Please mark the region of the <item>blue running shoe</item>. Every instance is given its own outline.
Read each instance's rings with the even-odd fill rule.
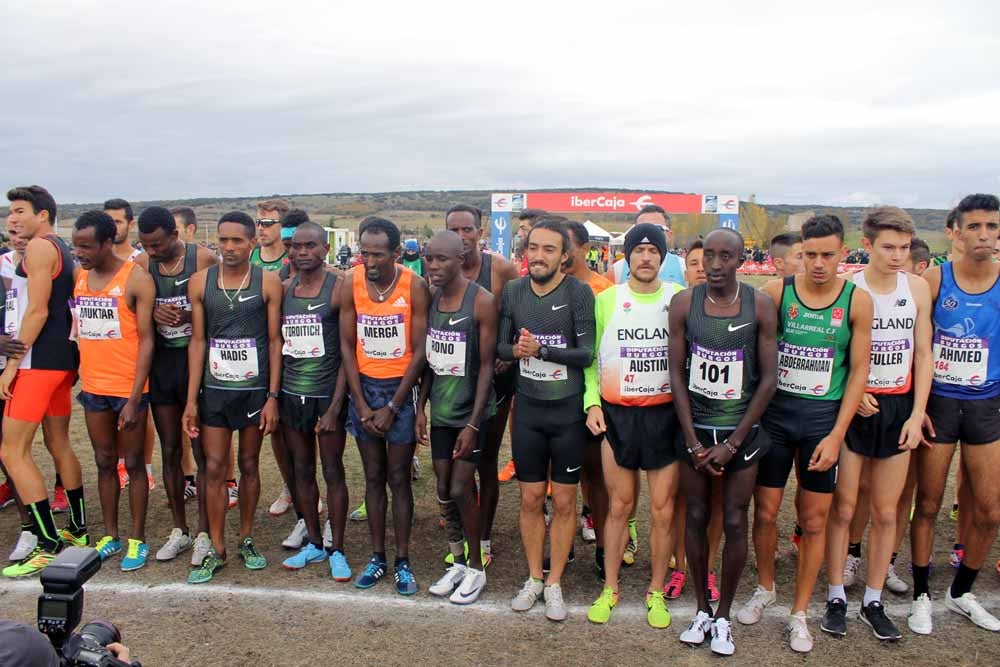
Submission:
[[[309,563],[317,563],[325,561],[327,557],[325,549],[315,547],[313,544],[307,542],[296,554],[284,560],[282,564],[284,568],[291,570],[297,570],[305,568]]]
[[[122,547],[120,539],[115,539],[110,536],[103,536],[97,543],[95,548],[98,552],[102,561],[106,560],[111,557],[118,554],[122,551]]]
[[[148,547],[145,542],[135,539],[128,539],[128,546],[126,555],[123,559],[121,565],[121,570],[126,572],[140,569],[145,566],[148,556]]]
[[[346,556],[340,551],[334,551],[329,557],[329,565],[332,578],[336,581],[345,582],[351,579],[352,573]]]
[[[407,596],[414,595],[418,590],[417,585],[408,561],[401,561],[395,568],[395,579],[396,591],[401,595]]]
[[[362,589],[367,589],[372,587],[385,575],[387,567],[386,562],[373,555],[362,574],[355,580],[355,587]]]

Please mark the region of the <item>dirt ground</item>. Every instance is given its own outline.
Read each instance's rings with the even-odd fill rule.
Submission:
[[[88,585],[84,620],[100,617],[118,623],[135,658],[147,665],[199,665],[208,662],[261,665],[312,664],[324,659],[346,664],[496,664],[504,659],[558,660],[564,664],[653,664],[704,665],[719,659],[705,647],[693,650],[676,639],[694,615],[694,597],[690,588],[672,605],[673,625],[659,632],[646,626],[642,601],[649,574],[648,521],[645,498],[639,512],[640,548],[637,564],[623,572],[621,601],[608,627],[596,627],[586,622],[586,608],[601,590],[593,566],[593,546],[576,541],[577,562],[569,566],[563,585],[571,617],[562,625],[546,621],[540,605],[525,615],[516,615],[506,606],[527,575],[517,530],[517,484],[503,485],[493,538],[494,562],[488,571],[489,585],[480,603],[460,609],[425,592],[442,571],[446,542],[439,523],[429,451],[421,451],[423,477],[413,485],[417,509],[410,556],[421,592],[408,600],[394,594],[390,577],[368,592],[331,580],[325,563],[290,573],[279,564],[288,553],[279,544],[294,524],[294,516],[270,517],[266,510],[281,486],[269,447],[262,454],[262,496],[256,519],[256,542],[270,562],[267,570],[248,572],[235,557],[210,585],[198,587],[186,585],[189,553],[170,563],[158,563],[151,557],[170,533],[170,518],[161,481],[151,494],[147,533],[152,554],[146,569],[123,574],[114,558]],[[820,632],[818,625],[827,582],[821,573],[809,623],[817,643],[810,657],[795,655],[783,640],[782,627],[794,587],[795,561],[787,543],[794,517],[787,499],[779,524],[778,603],[757,627],[733,627],[738,649],[732,664],[766,663],[771,667],[806,664],[871,665],[873,658],[906,665],[1000,665],[1000,635],[988,633],[936,605],[934,636],[916,637],[904,626],[910,597],[886,594],[888,610],[905,634],[902,642],[882,646],[855,617],[863,583],[850,590],[849,638],[838,642]],[[36,579],[14,582],[0,580],[0,616],[33,623],[39,583]],[[100,509],[95,489],[96,472],[81,413],[73,417],[72,438],[84,467],[90,525],[100,527]],[[931,586],[939,601],[953,574],[946,561],[955,528],[944,509],[940,517]],[[996,546],[975,587],[979,598],[996,614],[1000,605],[1000,580],[992,567],[1000,553]],[[356,575],[370,554],[367,523],[348,523],[346,551]],[[353,508],[363,497],[363,481],[357,450],[350,446],[345,457]],[[12,506],[0,513],[0,541],[6,554],[17,537],[18,516]],[[748,597],[755,583],[752,552],[737,598],[737,607]],[[897,562],[897,571],[909,582],[908,541]],[[226,533],[231,547],[235,546],[238,514],[231,510]],[[50,483],[54,472],[39,443],[36,452]],[[123,539],[128,527],[127,497],[121,497]],[[189,502],[189,517],[197,509]],[[153,466],[159,475],[158,454]]]

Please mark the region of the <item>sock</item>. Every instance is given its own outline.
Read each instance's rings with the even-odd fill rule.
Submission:
[[[321,539],[318,543],[316,542],[310,542],[310,543],[315,549],[323,551],[325,550]]]
[[[604,561],[605,551],[603,547],[597,547],[595,550],[595,561],[600,569],[604,567]]]
[[[585,517],[591,514],[591,509],[585,503],[582,507],[581,512],[581,516]]]
[[[386,554],[383,552],[374,552],[373,555],[381,562],[386,562]]]
[[[794,527],[794,534],[800,537],[804,534],[801,527],[797,522]]]
[[[304,515],[300,512],[296,510],[296,514],[297,520],[301,520],[304,519]]]
[[[957,570],[950,589],[951,598],[958,598],[970,591],[979,572],[979,570],[967,567],[963,562]]]
[[[953,551],[964,550],[964,544],[958,543],[954,543],[953,546]]]
[[[845,589],[843,585],[832,585],[832,584],[828,586],[828,601],[833,601],[834,599],[838,599],[846,601],[846,594]]]
[[[544,583],[542,579],[531,577],[531,581],[535,583],[544,585]]]
[[[194,486],[195,484],[195,476],[193,475],[185,475],[184,478],[187,484]]]
[[[861,558],[861,543],[859,542],[857,543],[849,543],[848,550],[849,555],[857,558]]]
[[[55,525],[48,498],[46,498],[36,503],[32,503],[27,506],[28,511],[33,521],[33,531],[38,539],[38,545],[51,552],[55,552],[59,548],[60,540]]]
[[[394,561],[394,568],[399,568],[403,563],[408,564],[408,559],[407,557],[399,558],[401,557],[396,557]]]
[[[897,556],[897,552],[893,552],[891,557],[890,564],[890,565],[894,565],[896,561]]]
[[[55,478],[55,482],[54,486],[58,488],[59,487],[63,487],[63,483],[60,475],[57,471]]]
[[[913,593],[913,599],[915,600],[922,594],[929,594],[929,565],[924,566],[920,566],[913,564],[912,569],[914,590]]]
[[[465,564],[465,544],[463,540],[459,542],[449,542],[449,549],[453,557],[456,564]]]
[[[83,487],[73,489],[66,489],[67,496],[70,512],[70,530],[75,533],[86,530],[87,525],[85,511],[85,505]]]
[[[146,471],[148,476],[152,476],[153,474],[153,468],[151,463],[146,463],[148,464],[145,464]]]
[[[876,589],[866,586],[863,601],[863,605],[866,606],[872,602],[881,602],[881,596],[882,592],[880,589]]]
[[[491,549],[491,540],[487,539],[480,540],[481,549],[484,554],[490,555],[492,554]]]

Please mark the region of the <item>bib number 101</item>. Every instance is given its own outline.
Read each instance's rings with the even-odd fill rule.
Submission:
[[[731,368],[728,364],[721,367],[718,365],[709,363],[704,361],[698,365],[701,375],[701,380],[717,384],[720,380],[727,385],[730,381],[730,374]]]

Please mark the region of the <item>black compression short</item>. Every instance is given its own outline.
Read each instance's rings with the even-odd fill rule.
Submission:
[[[548,480],[551,466],[551,481],[562,484],[578,484],[583,463],[583,452],[588,440],[588,433],[582,408],[582,397],[578,395],[557,401],[537,401],[518,393],[517,398],[517,412],[512,431],[512,451],[519,481],[527,483],[544,482]]]

